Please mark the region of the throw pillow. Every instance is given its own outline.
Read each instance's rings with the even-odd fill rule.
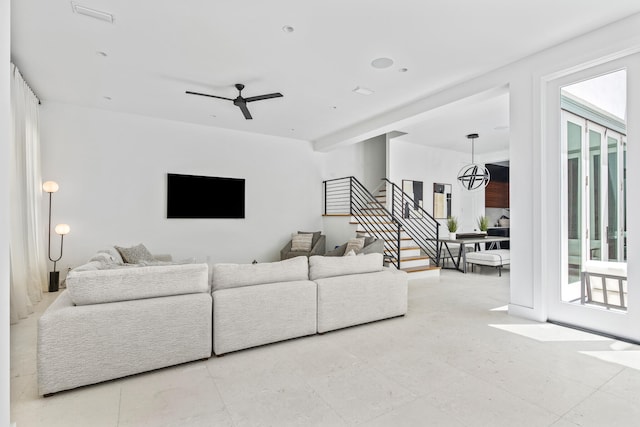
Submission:
[[[298,234],[312,234],[313,236],[312,243],[312,247],[314,247],[318,241],[321,235],[321,231],[314,232],[298,231]]]
[[[137,264],[143,261],[155,261],[153,256],[143,244],[139,244],[139,245],[128,248],[118,247],[120,246],[115,246],[116,250],[120,253],[125,263],[133,264]]]
[[[349,251],[343,256],[356,256],[356,254],[354,250],[353,249]]]
[[[347,246],[345,250],[345,255],[349,253],[351,251],[355,251],[353,252],[358,253],[364,246],[365,237],[357,237],[351,239],[347,242]]]
[[[291,251],[295,252],[298,251],[303,252],[307,252],[311,251],[312,245],[313,234],[295,234],[292,239],[292,244]]]

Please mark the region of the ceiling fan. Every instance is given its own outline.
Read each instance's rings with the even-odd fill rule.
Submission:
[[[282,93],[273,93],[262,95],[244,98],[241,93],[245,86],[242,84],[235,84],[235,86],[238,91],[238,96],[234,99],[213,95],[189,91],[186,91],[186,94],[190,94],[215,98],[232,101],[235,106],[239,107],[243,114],[246,120],[253,119],[247,107],[246,103],[262,100],[274,98],[283,97]]]

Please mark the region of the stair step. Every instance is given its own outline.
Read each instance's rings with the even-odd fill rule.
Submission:
[[[356,224],[354,225],[363,224],[393,224],[393,222],[387,221],[368,222],[350,221],[350,224]]]
[[[407,236],[408,237],[401,237],[400,240],[403,241],[413,241],[413,239],[412,238]],[[395,238],[392,238],[388,239],[383,239],[387,242],[395,242],[398,240]]]
[[[405,246],[400,248],[401,252],[403,250],[420,250],[420,247],[418,246]]]
[[[415,273],[423,271],[427,271],[440,270],[441,268],[442,267],[434,266],[425,266],[423,267],[415,267],[401,268],[401,270],[406,272],[409,273]]]
[[[431,266],[430,259],[428,256],[413,256],[411,257],[401,258],[401,262],[400,265],[402,270],[409,268],[427,267]],[[395,262],[395,259],[392,260]]]
[[[336,214],[338,213],[334,214],[322,214],[323,217],[349,217],[352,215],[349,213]]]
[[[440,267],[432,267],[426,270],[422,270],[408,271],[408,279],[411,280],[425,279],[434,278],[439,278],[441,270]]]
[[[426,255],[421,255],[419,256],[415,256],[403,258],[401,258],[402,263],[403,262],[420,260],[430,260],[430,257]],[[395,260],[397,259],[394,257],[386,257],[390,260],[396,261]]]

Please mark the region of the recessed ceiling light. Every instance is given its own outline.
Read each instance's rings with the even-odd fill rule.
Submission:
[[[394,63],[392,59],[384,57],[379,58],[375,59],[371,62],[371,66],[374,68],[381,69],[385,69],[391,67]]]
[[[358,94],[367,96],[373,94],[374,92],[373,90],[363,87],[357,86],[354,90],[353,88],[353,92],[358,93]]]
[[[109,13],[92,9],[88,7],[80,5],[74,2],[71,2],[73,12],[78,14],[83,15],[90,17],[107,22],[113,23],[114,19],[113,15]]]
[[[105,52],[101,51],[97,51],[96,54],[99,56],[103,57],[107,57],[109,55]]]
[[[408,71],[408,68],[403,67],[398,70],[398,71],[402,73],[404,73]]]
[[[110,96],[103,96],[103,99],[111,101],[109,100],[113,100],[112,99]]]
[[[282,27],[282,30],[286,33],[291,33],[295,31],[294,27],[293,27],[289,25],[286,25]]]

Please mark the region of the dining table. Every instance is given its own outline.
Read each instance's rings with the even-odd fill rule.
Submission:
[[[442,268],[450,268],[445,266],[445,259],[451,259],[455,269],[465,273],[467,272],[466,257],[467,247],[471,247],[475,250],[481,250],[482,244],[489,244],[488,250],[495,249],[500,249],[500,243],[509,241],[511,237],[499,236],[490,236],[485,236],[461,237],[457,235],[455,239],[447,238],[442,238],[438,240],[439,244],[439,250]],[[455,250],[449,246],[454,244],[459,244],[457,256],[454,255]],[[449,257],[446,256],[448,253]]]

